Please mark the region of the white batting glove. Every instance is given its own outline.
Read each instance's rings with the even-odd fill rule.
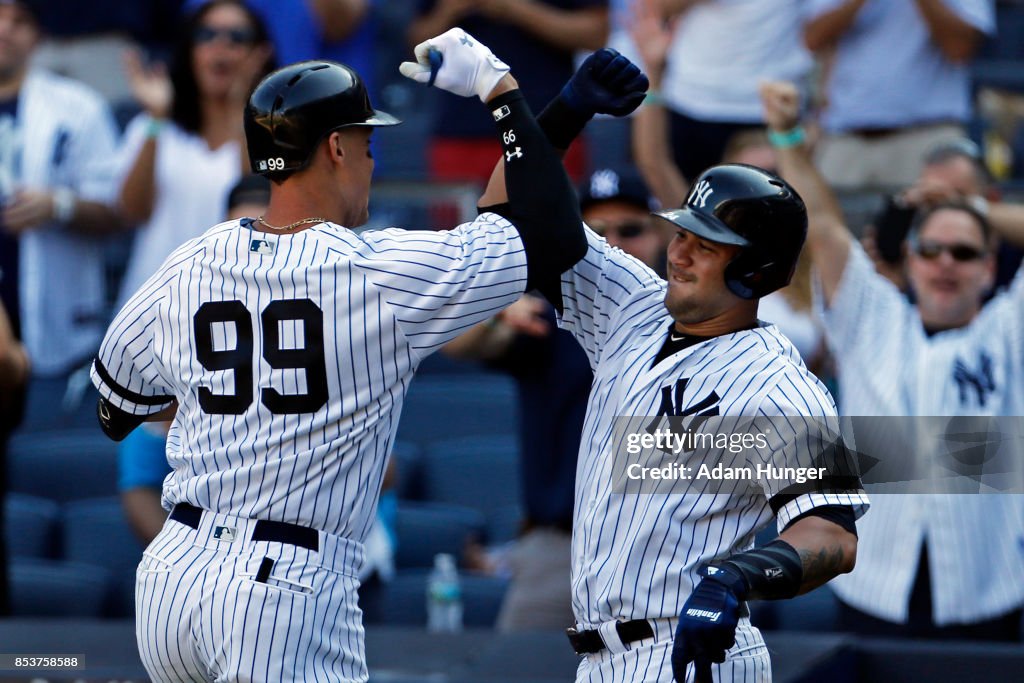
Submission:
[[[423,42],[415,47],[414,52],[417,62],[403,62],[399,68],[401,74],[415,81],[435,86],[464,97],[475,95],[484,101],[504,75],[510,71],[510,67],[499,59],[484,45],[460,28],[453,28],[440,35]],[[433,62],[430,56],[433,51]]]

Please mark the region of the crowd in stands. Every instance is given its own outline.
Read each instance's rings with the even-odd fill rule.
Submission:
[[[700,171],[719,162],[752,164],[778,173],[796,186],[809,206],[810,238],[793,284],[763,300],[759,314],[793,339],[808,366],[835,391],[842,415],[1021,415],[1024,381],[1024,278],[1018,276],[1024,245],[1024,205],[1015,202],[1024,162],[1024,61],[1024,3],[1003,0],[489,0],[93,0],[87,13],[68,0],[0,0],[0,491],[8,501],[0,510],[11,553],[0,543],[0,614],[58,614],[59,606],[9,599],[8,577],[32,586],[39,561],[73,561],[69,501],[46,494],[45,478],[67,477],[79,469],[56,466],[100,449],[87,367],[113,314],[179,244],[227,218],[258,215],[269,191],[265,181],[248,175],[241,111],[254,84],[275,66],[310,58],[344,61],[365,77],[373,99],[400,111],[407,124],[373,143],[383,160],[377,181],[485,184],[500,151],[487,115],[446,93],[412,90],[388,59],[457,24],[475,35],[511,65],[535,111],[552,98],[570,76],[579,53],[611,44],[635,60],[650,77],[651,90],[628,124],[599,120],[565,156],[589,227],[660,274],[670,235],[649,218],[651,209],[681,205]],[[560,629],[571,625],[569,566],[575,462],[592,369],[548,305],[528,294],[499,316],[472,329],[429,362],[410,394],[369,555],[364,609],[369,623],[423,623],[423,606],[408,612],[409,595],[420,601],[435,551],[462,556],[468,597],[483,606],[466,623],[506,629]],[[859,568],[813,599],[817,616],[804,624],[876,634],[1020,640],[1024,605],[1024,506],[1016,497],[972,495],[932,497],[884,496],[862,520]],[[93,532],[130,564],[167,516],[159,504],[167,425],[146,424],[119,446],[105,445],[110,467],[120,458],[120,475],[80,490],[108,496]],[[109,567],[108,593],[95,615],[130,616],[130,584]],[[494,479],[471,481],[451,463],[465,452],[499,465],[478,471]],[[949,365],[967,388],[949,396],[928,381]],[[32,518],[44,540],[31,551],[15,539]],[[1017,79],[991,76],[1006,63],[1017,65]],[[38,454],[63,443],[60,457],[38,460]],[[977,106],[982,96],[999,103],[996,113]],[[424,205],[428,217],[445,207]]]

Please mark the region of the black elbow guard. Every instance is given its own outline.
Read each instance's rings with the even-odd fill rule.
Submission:
[[[110,439],[120,442],[137,427],[145,421],[145,416],[132,415],[114,406],[106,399],[101,397],[97,404],[97,416],[103,431]]]

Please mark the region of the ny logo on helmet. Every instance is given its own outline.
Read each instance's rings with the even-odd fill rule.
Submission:
[[[713,192],[713,189],[707,180],[702,180],[695,188],[692,193],[690,199],[690,204],[704,209],[707,200]]]

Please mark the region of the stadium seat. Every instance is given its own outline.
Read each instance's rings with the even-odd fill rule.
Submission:
[[[495,508],[487,513],[486,539],[490,545],[509,542],[517,538],[522,528],[524,518],[522,508],[518,503]]]
[[[396,524],[397,544],[394,563],[398,569],[429,568],[433,566],[435,554],[446,553],[460,557],[468,539],[482,537],[486,523],[484,516],[475,510],[451,505],[399,501]]]
[[[83,617],[96,618],[102,616],[111,579],[110,574],[103,567],[73,562],[23,558],[15,558],[10,564],[10,575],[12,615],[16,617]]]
[[[29,384],[23,419],[19,427],[20,432],[67,430],[68,429],[87,429],[100,433],[96,413],[96,405],[99,394],[91,383],[88,365],[84,365],[72,373],[69,378],[33,378]]]
[[[487,517],[489,528],[501,529],[500,521],[508,518],[508,509],[520,505],[520,489],[519,446],[517,436],[501,436],[480,436],[451,439],[430,443],[425,450],[422,471],[423,496],[425,500],[465,506],[479,511]],[[507,524],[503,533],[508,533]],[[489,542],[499,540],[488,538]]]
[[[8,442],[8,487],[11,492],[24,493],[60,502],[91,497],[117,495],[117,457],[116,444],[105,436],[98,428],[90,429],[78,429],[58,431],[19,432]]]
[[[63,508],[64,526],[63,550],[66,560],[91,564],[104,568],[111,577],[111,598],[106,607],[106,615],[117,617],[126,617],[134,615],[134,597],[135,571],[142,556],[143,546],[134,535],[125,519],[119,498],[113,497],[68,502]]]
[[[391,581],[386,584],[382,595],[380,607],[381,623],[391,626],[412,626],[425,627],[427,622],[426,593],[430,570],[403,570],[397,572]],[[501,578],[460,573],[460,582],[463,604],[463,625],[468,628],[490,628],[494,625],[509,582]]]
[[[58,504],[52,501],[34,496],[12,493],[7,496],[4,502],[5,510],[3,531],[9,558],[34,558],[43,559],[53,557],[56,545],[55,539],[60,517],[60,509]]]
[[[398,430],[398,439],[416,443],[422,447],[429,442],[460,436],[515,434],[518,427],[517,390],[514,381],[505,376],[480,374],[451,377],[427,377],[414,380],[405,401]]]

